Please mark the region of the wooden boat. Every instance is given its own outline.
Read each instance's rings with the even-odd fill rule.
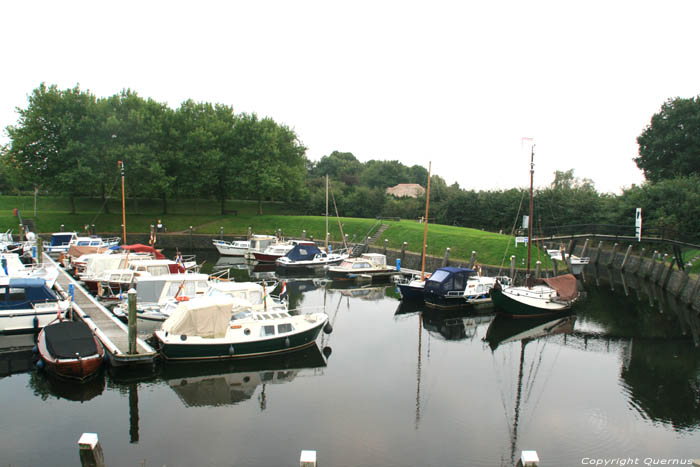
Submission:
[[[328,321],[328,315],[322,312],[292,315],[286,312],[241,312],[232,316],[233,299],[226,297],[203,297],[180,303],[175,311],[154,334],[163,359],[170,360],[219,359],[257,357],[292,351],[314,345],[318,334]]]
[[[85,323],[67,320],[57,320],[43,328],[39,334],[37,344],[39,354],[46,370],[61,377],[80,381],[84,381],[95,375],[103,363],[104,355],[104,349],[99,341]]]
[[[533,216],[534,146],[534,145],[531,150],[529,220],[527,244],[527,263],[526,282],[524,286],[504,286],[497,281],[491,291],[492,301],[501,313],[516,317],[538,317],[569,310],[578,299],[579,295],[576,278],[571,274],[545,279],[536,279],[530,275],[530,270]]]

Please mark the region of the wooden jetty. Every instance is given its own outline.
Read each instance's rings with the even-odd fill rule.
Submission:
[[[109,356],[109,361],[112,366],[128,366],[148,364],[153,364],[157,351],[141,339],[137,339],[136,354],[128,354],[128,327],[101,304],[81,285],[63,269],[59,267],[60,272],[56,284],[56,288],[67,297],[72,284],[74,298],[71,305],[74,315],[87,324],[102,343]],[[44,261],[56,264],[48,255],[44,255]]]

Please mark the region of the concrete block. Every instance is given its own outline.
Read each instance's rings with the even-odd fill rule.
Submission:
[[[316,456],[316,451],[310,450],[302,450],[300,458],[300,467],[316,467],[317,463]]]
[[[535,467],[539,465],[539,458],[536,451],[522,451],[520,460],[522,467],[527,467],[531,466]]]

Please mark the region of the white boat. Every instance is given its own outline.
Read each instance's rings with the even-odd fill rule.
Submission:
[[[314,244],[301,244],[295,246],[287,255],[277,259],[275,263],[276,268],[284,271],[294,270],[315,269],[340,263],[350,257],[346,250],[331,253],[322,251]]]
[[[384,277],[388,280],[390,274],[397,271],[395,267],[386,265],[386,256],[378,253],[364,253],[359,257],[346,259],[336,266],[330,266],[327,270],[328,276],[332,279],[340,280],[349,279],[354,279],[360,276],[380,276]]]
[[[568,255],[567,258],[569,263],[571,267],[571,272],[575,275],[580,274],[582,270],[590,261],[590,257],[583,257],[583,258],[573,255]],[[551,259],[565,262],[561,250],[548,249],[547,252]]]
[[[270,245],[261,252],[259,251],[252,251],[253,258],[260,263],[274,263],[279,258],[284,256],[298,244],[314,244],[314,242],[302,240],[289,240],[287,241]]]
[[[3,276],[0,279],[0,334],[15,334],[33,332],[37,331],[50,323],[61,313],[65,313],[70,306],[70,302],[61,298],[47,285],[45,280],[40,278],[29,278],[23,277],[19,278]]]
[[[244,311],[231,316],[233,299],[229,297],[203,297],[185,302],[181,302],[173,313],[154,334],[162,357],[167,360],[221,359],[255,357],[292,351],[314,345],[317,336],[328,321],[328,315],[321,312],[292,315],[286,312],[254,312]]]
[[[261,253],[271,246],[283,243],[279,238],[274,235],[269,235],[255,234],[250,237],[250,245],[248,250],[245,254],[245,258],[249,260],[255,260],[254,253]]]
[[[0,253],[0,276],[32,278],[40,278],[45,280],[48,287],[52,288],[59,274],[58,266],[47,263],[39,263],[25,264],[21,259],[19,255],[15,253]]]
[[[250,247],[250,243],[248,240],[230,241],[226,241],[218,239],[213,239],[212,242],[215,247],[220,255],[225,256],[237,256],[244,257]]]
[[[140,277],[135,284],[135,289],[137,293],[137,318],[141,320],[154,321],[165,321],[171,312],[166,306],[182,301],[187,301],[199,296],[205,296],[209,289],[209,276],[205,274],[193,273],[186,274],[172,274],[148,277]],[[128,301],[126,297],[112,310],[117,317],[124,319],[128,319]]]
[[[43,243],[44,251],[50,254],[58,254],[67,252],[71,245],[81,246],[108,247],[119,245],[121,239],[118,237],[104,238],[97,236],[81,236],[76,232],[57,232],[52,234],[50,241]]]
[[[257,312],[270,311],[287,311],[287,307],[286,302],[282,301],[277,297],[271,295],[277,284],[268,285],[255,282],[246,282],[221,281],[217,282],[210,282],[210,287],[205,296],[215,297],[224,296],[233,299],[234,305],[234,312],[247,310]]]

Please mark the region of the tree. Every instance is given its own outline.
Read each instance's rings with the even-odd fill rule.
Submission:
[[[646,179],[653,182],[679,176],[700,175],[700,96],[687,99],[678,98],[667,100],[662,106],[660,112],[653,115],[650,123],[637,139],[639,146],[639,157],[634,159],[637,165],[643,172]]]
[[[78,86],[71,89],[60,90],[54,85],[48,87],[43,83],[29,96],[29,106],[25,109],[16,109],[20,116],[18,125],[7,128],[11,141],[6,160],[14,166],[14,170],[22,174],[24,179],[36,187],[42,186],[59,193],[67,194],[71,202],[71,212],[75,214],[75,196],[94,193],[99,179],[95,168],[98,164],[99,155],[94,144],[99,126],[95,95],[80,90]]]

